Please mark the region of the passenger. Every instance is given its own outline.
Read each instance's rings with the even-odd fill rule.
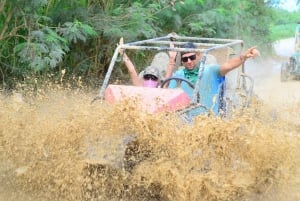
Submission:
[[[155,88],[156,86],[157,88],[160,83],[161,77],[160,72],[157,67],[152,66],[148,66],[142,73],[142,77],[139,76],[135,68],[135,67],[130,59],[124,51],[120,50],[120,54],[123,55],[122,58],[127,68],[131,78],[133,85],[138,86],[151,87]],[[123,39],[121,38],[120,40],[120,44],[123,44]]]
[[[233,58],[221,65],[215,65],[205,66],[201,80],[199,92],[200,96],[200,103],[208,107],[218,113],[219,105],[216,105],[213,100],[220,86],[219,86],[224,80],[227,73],[243,64],[248,58],[254,58],[260,55],[260,52],[254,47],[252,47],[243,53],[238,57]],[[175,66],[175,59],[177,53],[170,51],[169,54],[170,58],[169,63],[166,74],[166,79],[172,77],[183,78],[189,81],[194,85],[197,83],[198,75],[202,53],[192,52],[181,52],[181,61],[184,67],[183,69],[179,69],[174,72]],[[193,93],[193,89],[186,83],[182,82],[181,87],[189,96],[192,100]],[[196,48],[196,46],[192,43],[186,43],[182,48]],[[175,88],[177,84],[174,80],[169,83],[169,88]]]
[[[134,86],[138,86],[151,87],[156,87],[159,85],[160,81],[160,74],[159,70],[155,67],[153,66],[149,66],[144,70],[142,74],[144,76],[140,77],[136,71],[135,67],[125,52],[123,55],[123,60],[127,68]]]

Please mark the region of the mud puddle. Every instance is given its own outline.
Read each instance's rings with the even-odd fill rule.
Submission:
[[[0,170],[0,200],[12,201],[19,200],[133,200],[200,200],[211,201],[215,200],[254,201],[262,200],[291,201],[299,200],[300,176],[300,138],[300,126],[294,122],[300,122],[300,118],[296,111],[300,111],[300,103],[296,102],[283,108],[277,107],[275,116],[271,113],[273,105],[254,102],[250,109],[240,116],[225,120],[216,118],[198,117],[193,125],[182,124],[174,114],[147,115],[135,109],[134,104],[129,102],[111,107],[99,102],[90,105],[91,94],[56,89],[36,98],[22,100],[18,97],[1,97],[0,124],[1,157]],[[133,143],[131,149],[127,150],[126,167],[120,168],[87,162],[88,150],[87,138],[92,141],[110,136],[114,139],[124,138],[123,134],[135,136],[139,139],[137,143]],[[113,148],[109,152],[119,154],[120,150]],[[107,147],[99,147],[96,151],[107,151]],[[290,112],[285,115],[288,108]]]

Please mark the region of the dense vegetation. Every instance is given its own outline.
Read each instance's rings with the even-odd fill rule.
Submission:
[[[96,86],[103,76],[110,61],[111,56],[120,37],[124,37],[126,41],[133,41],[153,37],[162,36],[172,32],[182,35],[190,35],[206,37],[237,38],[245,40],[247,45],[257,45],[267,49],[272,39],[277,38],[270,31],[270,27],[265,25],[272,25],[272,31],[283,24],[292,23],[299,12],[291,19],[286,18],[286,12],[274,15],[274,10],[270,6],[274,6],[278,1],[271,1],[257,0],[253,1],[243,0],[217,0],[213,1],[197,0],[162,0],[158,1],[132,0],[8,0],[1,0],[0,5],[0,71],[1,89],[6,91],[16,88],[16,83],[38,86],[46,80],[61,81],[62,77],[69,79],[78,78],[89,86]],[[145,55],[140,56],[140,60],[145,59]]]
[[[276,10],[274,13],[274,20],[270,27],[271,33],[270,37],[272,41],[274,41],[285,38],[290,38],[294,36],[295,28],[297,24],[297,22],[300,22],[300,11],[296,12],[290,12],[283,10]]]

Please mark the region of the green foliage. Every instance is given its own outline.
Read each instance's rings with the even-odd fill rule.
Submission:
[[[96,36],[97,34],[92,27],[86,24],[84,24],[76,20],[75,22],[68,22],[64,23],[63,27],[58,29],[61,34],[68,42],[72,42],[77,43],[78,40],[84,41],[85,43],[89,35],[90,36]]]
[[[153,15],[152,11],[156,9],[151,5],[149,5],[148,9],[144,8],[141,3],[135,2],[129,7],[125,7],[121,5],[115,8],[108,13],[95,13],[93,17],[90,22],[94,25],[95,30],[106,38],[110,38],[109,41],[113,38],[116,40],[122,36],[128,40],[139,38],[146,38],[153,37],[157,35],[156,31],[157,27],[154,26],[155,17]]]
[[[61,37],[56,33],[48,28],[31,32],[30,41],[21,43],[15,46],[15,51],[20,58],[20,62],[28,65],[36,72],[38,72],[48,68],[48,67],[55,68],[57,64],[61,62],[66,51],[68,51],[68,47],[65,39]]]
[[[270,37],[272,41],[276,41],[280,39],[287,38],[292,38],[294,37],[295,29],[298,21],[299,22],[300,21],[299,17],[300,15],[300,11],[296,12],[290,12],[283,10],[279,9],[275,9],[274,12],[274,18],[273,22],[270,27],[271,33],[270,32]]]
[[[72,22],[76,20],[83,22],[88,20],[88,11],[84,2],[76,0],[67,0],[69,1],[63,0],[50,0],[49,4],[48,5],[47,13],[44,13],[52,19],[52,23],[54,26],[58,26],[59,24],[63,24],[67,22]]]
[[[257,46],[262,51],[266,50],[266,51],[270,49],[271,42],[269,36],[269,27],[265,25],[269,25],[272,21],[272,10],[264,5],[264,1],[243,1],[240,5],[241,8],[244,8],[240,11],[238,11],[238,18],[236,20],[238,31],[237,35],[245,41],[248,46]]]
[[[93,28],[86,24],[84,24],[78,21],[65,23],[61,28],[58,28],[56,32],[48,27],[31,32],[28,41],[19,44],[15,46],[14,51],[20,57],[20,62],[24,64],[28,64],[35,72],[48,71],[49,67],[54,68],[63,61],[63,57],[69,50],[69,43],[75,43],[79,40],[86,42],[88,36],[96,36],[96,33]]]
[[[49,75],[60,75],[62,69],[66,69],[66,76],[81,76],[86,81],[95,80],[99,83],[99,77],[103,76],[110,61],[111,57],[120,37],[124,37],[125,42],[135,41],[165,35],[174,32],[181,35],[228,38],[237,38],[245,40],[247,45],[262,45],[268,44],[270,40],[269,25],[275,26],[272,22],[273,14],[269,6],[274,4],[274,0],[265,1],[261,0],[254,1],[242,0],[217,0],[213,1],[197,0],[163,0],[159,1],[129,0],[67,0],[2,0],[3,8],[0,13],[0,79],[5,83],[13,83],[13,79],[22,80],[29,75],[35,74],[40,80]],[[137,66],[144,66],[149,55],[142,53],[130,56],[139,59]],[[276,21],[277,25],[290,22],[283,17],[280,22]]]
[[[292,23],[298,23],[296,22],[300,21],[300,11],[296,12],[289,12],[285,10],[278,9],[274,9],[274,19],[273,23],[274,25],[278,25]]]
[[[288,24],[284,24],[273,26],[272,24],[271,29],[271,33],[270,37],[272,41],[275,41],[286,38],[293,38],[295,33],[296,24],[295,23],[292,23]]]

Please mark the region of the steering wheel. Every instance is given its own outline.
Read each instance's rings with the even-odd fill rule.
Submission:
[[[183,82],[184,82],[188,84],[188,86],[192,88],[193,90],[195,87],[189,80],[182,78],[174,77],[170,77],[172,78],[169,78],[163,81],[160,86],[162,88],[168,83],[173,80],[177,81],[176,82],[177,87],[179,87],[182,81]],[[201,101],[200,100],[200,95],[198,92],[197,97],[197,102]]]
[[[177,87],[180,86],[181,82],[184,82],[188,84],[190,88],[191,87],[193,89],[195,88],[193,84],[188,80],[183,78],[174,77],[170,77],[172,78],[169,78],[165,80],[162,82],[160,87],[162,88],[168,83],[173,80],[177,81],[176,82]]]

